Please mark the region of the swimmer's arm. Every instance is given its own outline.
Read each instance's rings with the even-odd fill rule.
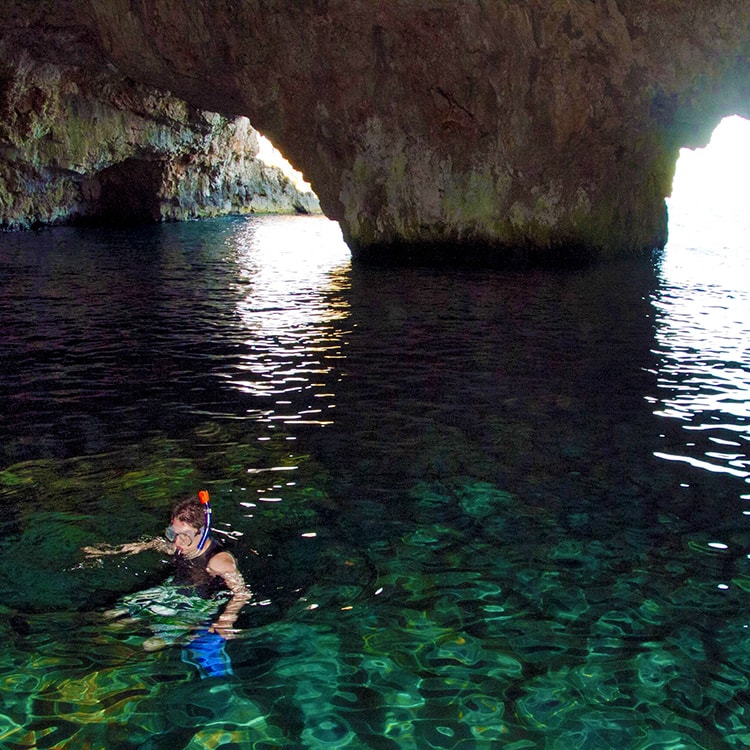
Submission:
[[[119,555],[117,554],[132,555],[148,550],[155,550],[167,554],[174,554],[175,550],[175,545],[164,539],[158,538],[152,539],[112,546],[113,545],[87,546],[81,549],[88,557],[99,557],[107,555]]]
[[[233,626],[241,610],[250,599],[253,594],[247,586],[241,573],[237,567],[234,559],[228,552],[220,552],[209,560],[208,572],[222,577],[233,595],[227,603],[220,615],[209,630],[217,633],[226,638],[230,634],[226,631]]]

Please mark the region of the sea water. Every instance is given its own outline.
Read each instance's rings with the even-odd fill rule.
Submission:
[[[673,225],[667,250],[650,258],[565,270],[368,267],[352,263],[336,224],[320,217],[254,217],[128,229],[63,228],[0,236],[0,592],[0,747],[19,748],[520,748],[740,748],[750,745],[750,422],[750,276],[746,248]],[[254,594],[223,649],[231,668],[206,675],[178,642],[155,653],[142,648],[156,626],[146,618],[110,620],[104,615],[126,597],[162,583],[170,570],[157,553],[87,561],[80,547],[155,536],[168,522],[171,503],[202,488],[211,491],[215,532],[234,553]]]

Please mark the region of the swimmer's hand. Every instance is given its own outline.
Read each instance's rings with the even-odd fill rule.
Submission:
[[[174,546],[159,538],[150,540],[128,543],[117,545],[83,546],[82,550],[87,557],[101,557],[107,555],[131,555],[139,553],[146,550],[153,549],[163,552],[170,553],[174,553]]]
[[[142,545],[139,543],[129,543],[117,546],[107,545],[102,545],[98,547],[90,546],[83,547],[82,550],[87,556],[101,557],[99,556],[122,554],[134,554],[142,550]]]
[[[251,598],[252,593],[247,586],[241,573],[237,568],[234,558],[228,552],[220,552],[211,558],[206,569],[209,574],[221,577],[233,595],[219,616],[208,629],[210,633],[216,633],[226,640],[232,638],[237,632],[233,627],[240,611]]]
[[[235,622],[237,618],[231,616],[221,615],[208,629],[208,633],[217,634],[225,640],[230,640],[239,632],[233,628]]]

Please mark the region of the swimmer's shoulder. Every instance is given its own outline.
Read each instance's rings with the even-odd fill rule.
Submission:
[[[234,572],[237,570],[237,565],[235,559],[231,553],[223,549],[218,549],[216,553],[210,556],[208,563],[208,569],[217,574],[222,574]]]

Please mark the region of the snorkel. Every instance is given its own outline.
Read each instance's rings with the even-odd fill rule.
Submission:
[[[198,497],[201,503],[205,505],[205,521],[200,539],[197,545],[197,550],[202,551],[209,537],[212,518],[212,512],[210,502],[209,494],[207,490],[200,490],[198,493]]]

